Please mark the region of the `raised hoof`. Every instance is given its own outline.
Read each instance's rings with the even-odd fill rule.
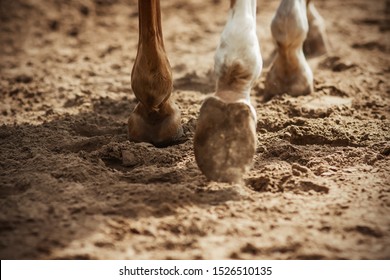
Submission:
[[[211,97],[205,100],[200,110],[200,115],[197,124],[194,140],[194,149],[196,162],[203,173],[210,180],[230,183],[239,182],[244,174],[250,169],[256,148],[255,118],[249,105],[241,102],[233,103],[226,103],[215,97]]]
[[[169,112],[164,114],[161,114],[157,112],[153,112],[145,114],[140,108],[142,106],[138,105],[131,114],[128,120],[128,140],[136,142],[147,142],[152,144],[157,147],[166,147],[178,143],[183,133],[183,130],[180,121],[180,112],[176,106]]]

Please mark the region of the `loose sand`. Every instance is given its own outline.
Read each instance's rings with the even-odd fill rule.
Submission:
[[[315,91],[312,95],[294,98],[286,95],[263,101],[265,68],[252,93],[258,116],[257,131],[258,146],[251,172],[245,176],[242,184],[231,185],[207,181],[196,166],[193,151],[193,135],[201,102],[214,90],[213,57],[227,15],[228,1],[162,0],[162,16],[166,49],[173,69],[175,88],[173,94],[182,111],[185,134],[180,144],[159,149],[145,143],[136,144],[126,140],[126,121],[136,102],[130,86],[130,74],[135,59],[138,36],[137,1],[112,0],[60,1],[1,0],[0,57],[0,259],[299,259],[390,259],[390,77],[389,6],[385,9],[385,1],[348,0],[316,1],[318,9],[326,20],[331,48],[329,55],[309,60],[315,76]],[[279,1],[259,0],[258,5],[258,34],[266,67],[273,47],[269,26]]]

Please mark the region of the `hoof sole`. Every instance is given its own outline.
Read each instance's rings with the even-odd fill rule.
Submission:
[[[233,183],[241,180],[243,175],[250,169],[256,148],[256,128],[255,119],[249,105],[242,103],[226,103],[215,97],[209,97],[203,104],[201,108],[194,139],[194,149],[196,161],[200,169],[207,178],[214,181],[227,182]]]

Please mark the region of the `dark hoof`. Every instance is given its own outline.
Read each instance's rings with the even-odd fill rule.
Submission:
[[[211,97],[205,100],[201,108],[194,139],[194,149],[196,161],[200,169],[207,178],[214,181],[227,182],[233,183],[241,181],[242,177],[250,169],[256,148],[256,129],[255,119],[249,106],[244,103],[226,103],[215,97]]]
[[[137,106],[128,119],[128,137],[130,141],[139,142],[147,142],[152,144],[157,147],[165,147],[176,144],[180,141],[183,131],[180,120],[180,112],[178,108],[174,107],[175,110],[171,110],[167,113],[163,114],[146,114],[141,111],[138,106]]]

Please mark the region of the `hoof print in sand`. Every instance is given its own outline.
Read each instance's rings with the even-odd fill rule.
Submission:
[[[211,180],[225,182],[239,182],[244,174],[250,169],[255,151],[256,147],[255,120],[249,106],[244,103],[226,103],[214,97],[209,97],[203,104],[201,108],[194,139],[194,144],[195,158],[200,169],[207,178]]]

